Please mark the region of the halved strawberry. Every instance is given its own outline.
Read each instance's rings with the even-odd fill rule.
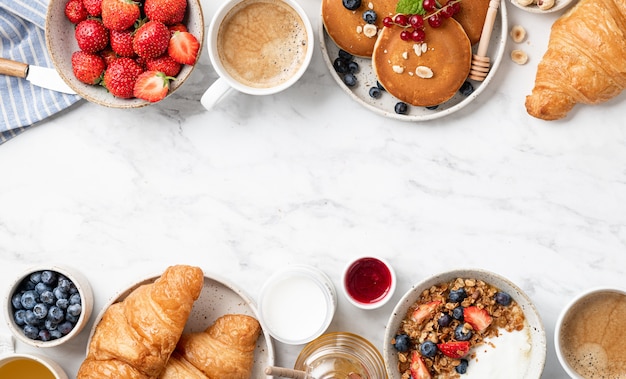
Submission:
[[[492,318],[486,310],[479,308],[475,306],[465,307],[463,313],[464,321],[470,324],[475,331],[481,332],[488,328],[492,322]]]
[[[132,0],[102,0],[101,6],[102,12],[102,21],[107,28],[111,30],[117,30],[119,31],[128,29],[133,26],[136,21],[140,18],[140,12],[139,3]]]
[[[458,359],[464,357],[469,352],[470,348],[470,341],[452,341],[448,342],[437,344],[438,349],[445,355],[449,357],[454,359]]]
[[[438,307],[441,305],[441,301],[432,301],[427,303],[419,305],[413,312],[411,316],[411,319],[419,324],[428,319],[431,319],[437,311]]]
[[[144,71],[137,79],[134,86],[134,96],[141,99],[151,102],[156,102],[161,100],[166,97],[169,90],[169,82],[175,78],[170,77],[159,71]]]
[[[413,351],[411,357],[410,369],[411,375],[413,379],[431,379],[432,377],[428,368],[424,362],[422,358],[417,351]]]
[[[170,38],[167,53],[176,61],[182,64],[193,65],[195,64],[199,51],[200,45],[195,36],[188,32],[175,31]]]

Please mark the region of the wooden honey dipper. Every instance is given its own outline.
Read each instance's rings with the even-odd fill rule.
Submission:
[[[476,54],[473,55],[472,59],[470,72],[468,78],[477,81],[483,81],[489,72],[490,66],[490,59],[487,55],[490,40],[498,9],[500,4],[500,0],[491,0],[489,4],[478,47]]]

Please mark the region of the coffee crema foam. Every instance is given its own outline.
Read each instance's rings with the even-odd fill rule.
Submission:
[[[308,38],[305,24],[300,16],[293,8],[279,0],[253,0],[240,3],[231,10],[222,22],[217,36],[217,48],[221,62],[228,74],[241,83],[250,87],[259,88],[269,88],[277,86],[290,79],[304,63],[308,48]]]
[[[578,374],[587,379],[608,378],[614,379],[626,378],[626,319],[626,295],[614,292],[603,292],[591,295],[583,299],[570,310],[561,327],[560,337],[561,350],[566,361]]]

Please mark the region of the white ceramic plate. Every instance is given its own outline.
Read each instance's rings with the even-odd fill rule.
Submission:
[[[355,57],[354,59],[360,66],[359,72],[355,74],[358,83],[353,87],[348,87],[342,80],[333,67],[333,61],[337,58],[339,49],[329,36],[324,27],[323,21],[320,16],[319,28],[320,46],[324,60],[332,76],[337,83],[349,96],[367,109],[383,116],[405,121],[423,121],[435,119],[449,115],[461,109],[478,97],[484,90],[496,73],[504,53],[507,40],[508,30],[507,12],[504,0],[502,0],[498,11],[499,15],[495,21],[488,52],[491,62],[491,69],[484,81],[480,82],[469,79],[474,88],[474,92],[468,96],[464,96],[457,92],[451,99],[432,110],[423,107],[409,106],[409,114],[397,114],[394,110],[395,105],[399,100],[385,91],[379,99],[375,99],[369,96],[369,87],[376,86],[377,80],[372,68],[371,59]],[[477,43],[473,52],[478,48]]]
[[[245,314],[259,319],[255,302],[239,288],[221,278],[214,276],[208,276],[205,272],[204,286],[200,295],[193,307],[184,331],[186,333],[203,331],[219,317],[226,314]],[[265,373],[265,367],[274,365],[275,354],[271,338],[267,332],[263,331],[257,342],[255,353],[255,359],[251,378],[270,378]],[[108,302],[98,315],[95,321],[88,340],[90,340],[98,324],[107,308],[111,305],[122,300],[138,287],[155,281],[160,276],[156,275],[140,281],[122,290]]]
[[[521,307],[528,323],[531,337],[531,345],[530,362],[524,379],[539,379],[544,369],[546,357],[546,339],[545,330],[540,316],[530,299],[520,288],[504,277],[488,271],[477,269],[460,269],[441,273],[428,278],[415,285],[403,296],[394,309],[389,319],[385,332],[383,352],[383,356],[389,379],[400,379],[400,374],[397,368],[398,366],[397,352],[390,342],[397,332],[410,306],[418,300],[423,291],[435,285],[453,280],[457,278],[470,278],[482,280],[508,293]]]
[[[526,6],[519,4],[517,0],[509,0],[513,5],[527,12],[540,14],[543,13],[551,13],[559,11],[563,9],[576,2],[575,0],[555,0],[554,6],[546,10],[543,10],[538,7],[537,4],[533,4]]]

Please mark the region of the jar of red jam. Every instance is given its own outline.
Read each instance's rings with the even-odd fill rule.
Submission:
[[[392,296],[396,287],[396,276],[394,270],[390,264],[383,258],[368,256],[358,258],[349,262],[344,271],[343,276],[343,287],[345,296],[351,303],[360,308],[365,309],[373,309],[383,306]]]

